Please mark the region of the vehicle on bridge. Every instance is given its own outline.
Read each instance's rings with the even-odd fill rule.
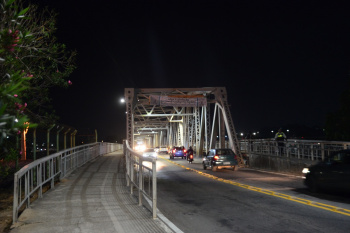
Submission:
[[[162,154],[168,154],[168,148],[165,146],[159,146],[161,147],[156,147],[155,150],[158,154],[164,153]]]
[[[203,158],[203,169],[206,170],[209,166],[212,170],[213,171],[217,171],[217,169],[231,169],[235,170],[238,166],[238,161],[236,156],[232,149],[211,149],[206,157]]]
[[[180,147],[173,147],[170,151],[170,159],[173,159],[177,157],[181,157],[182,159],[186,158],[186,149],[182,146]]]
[[[345,150],[341,150],[334,152],[323,161],[302,170],[305,179],[304,183],[311,191],[316,192],[323,189],[327,189],[332,191],[336,191],[340,190],[350,192],[350,149]]]
[[[154,148],[147,148],[149,149],[145,149],[143,153],[143,157],[148,158],[152,158],[157,159],[157,153]]]

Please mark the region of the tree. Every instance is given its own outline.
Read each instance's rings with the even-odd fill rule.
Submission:
[[[0,0],[1,13],[0,16],[0,134],[0,160],[16,154],[15,150],[18,149],[18,142],[12,139],[22,130],[27,127],[29,121],[31,127],[36,126],[34,123],[39,123],[42,125],[52,124],[55,119],[53,113],[49,109],[49,89],[55,86],[66,87],[72,82],[66,79],[75,68],[75,60],[76,52],[67,51],[65,45],[58,43],[54,34],[56,30],[55,25],[55,18],[57,14],[47,9],[40,10],[36,5],[30,5],[24,8],[22,0]]]
[[[66,87],[70,85],[71,81],[66,80],[75,68],[75,62],[76,52],[67,50],[66,46],[57,42],[57,38],[53,35],[56,31],[56,20],[57,14],[47,8],[40,10],[36,5],[31,5],[26,8],[23,7],[22,0],[3,0],[4,4],[4,13],[1,22],[0,28],[3,30],[11,30],[13,38],[18,39],[8,48],[10,52],[0,69],[1,73],[7,73],[12,69],[20,70],[30,77],[30,85],[23,93],[22,99],[26,102],[30,101],[30,105],[27,106],[26,112],[33,122],[39,123],[46,126],[52,124],[57,118],[53,113],[50,104],[49,89],[56,86],[61,87]],[[20,11],[19,9],[25,9]]]

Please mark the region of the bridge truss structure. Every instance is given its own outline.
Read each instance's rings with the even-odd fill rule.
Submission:
[[[126,118],[126,127],[127,139],[131,148],[135,148],[137,141],[141,140],[146,142],[150,147],[165,146],[169,147],[176,146],[185,146],[185,148],[193,147],[197,155],[201,155],[208,152],[212,148],[225,148],[225,143],[229,145],[237,155],[240,166],[244,166],[242,155],[239,148],[238,141],[227,99],[227,92],[225,87],[205,87],[201,88],[143,88],[139,89],[129,88],[125,88]]]

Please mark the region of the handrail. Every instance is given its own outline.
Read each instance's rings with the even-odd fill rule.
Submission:
[[[15,173],[14,178],[14,189],[13,212],[13,223],[17,222],[19,210],[26,204],[27,208],[30,204],[32,195],[36,192],[38,192],[38,197],[41,198],[43,193],[43,186],[50,182],[51,189],[54,188],[55,181],[65,177],[79,167],[83,165],[87,162],[97,157],[114,151],[122,148],[122,144],[110,143],[92,143],[67,149],[37,160],[25,166]]]
[[[302,159],[314,161],[322,161],[329,155],[333,152],[338,150],[349,149],[350,147],[350,142],[336,141],[309,140],[290,139],[286,142],[284,142],[283,151],[278,148],[277,142],[273,139],[244,139],[239,141],[241,152],[249,154],[254,154],[269,155],[282,156],[292,158]]]
[[[151,202],[152,213],[154,219],[157,218],[157,187],[156,164],[156,159],[144,158],[141,153],[136,152],[131,149],[127,140],[124,140],[124,153],[126,160],[126,178],[127,186],[130,187],[130,193],[133,194],[134,192],[134,186],[138,191],[138,199],[139,205],[142,205],[142,201],[143,197],[148,198]],[[144,162],[151,162],[151,167],[145,165]],[[144,184],[148,184],[147,188]]]

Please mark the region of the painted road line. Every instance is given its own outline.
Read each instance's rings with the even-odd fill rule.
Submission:
[[[222,182],[233,185],[253,191],[280,198],[291,201],[310,206],[317,208],[322,209],[333,212],[348,216],[350,216],[350,210],[322,203],[316,202],[309,200],[292,196],[281,193],[276,192],[269,190],[256,187],[240,183],[230,180],[221,178],[195,169],[190,168],[167,159],[161,156],[158,156],[161,158],[173,164],[183,168],[187,170],[190,170],[199,174],[200,175],[216,180]]]

